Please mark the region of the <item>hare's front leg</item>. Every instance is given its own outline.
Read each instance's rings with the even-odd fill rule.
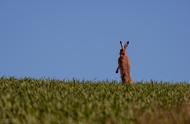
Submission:
[[[116,70],[116,73],[118,73],[119,69],[119,65]]]

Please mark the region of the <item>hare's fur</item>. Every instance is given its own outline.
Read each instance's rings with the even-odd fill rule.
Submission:
[[[124,85],[125,84],[132,84],[132,81],[130,73],[130,64],[129,59],[126,52],[126,48],[128,47],[129,42],[127,42],[124,46],[123,48],[122,42],[120,42],[121,44],[120,57],[118,59],[118,67],[116,71],[117,74],[119,69],[120,71],[121,79]]]

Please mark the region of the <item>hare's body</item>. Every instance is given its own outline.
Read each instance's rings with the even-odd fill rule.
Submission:
[[[129,43],[128,41],[124,46],[124,48],[121,41],[120,44],[121,42],[121,47],[122,47],[120,51],[120,56],[118,60],[118,67],[116,71],[117,74],[119,69],[120,71],[121,79],[124,85],[125,84],[132,84],[132,82],[130,72],[130,63],[128,57],[126,53],[126,49]]]
[[[119,65],[121,78],[123,83],[128,83],[126,84],[131,83],[130,68],[130,64],[127,56],[123,55],[119,57],[118,62]]]

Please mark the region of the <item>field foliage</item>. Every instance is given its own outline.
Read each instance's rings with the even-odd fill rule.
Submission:
[[[0,80],[0,123],[27,124],[58,124],[60,123],[67,124],[126,124],[130,123],[139,124],[161,124],[177,124],[190,123],[190,84],[186,83],[179,83],[155,82],[154,81],[137,83],[131,86],[123,85],[117,82],[108,82],[104,81],[100,82],[71,80],[72,81],[48,80],[39,80],[28,78],[21,79],[9,78],[2,78]]]

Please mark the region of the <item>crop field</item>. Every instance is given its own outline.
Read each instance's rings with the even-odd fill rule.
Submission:
[[[8,78],[2,77],[0,80],[0,123],[3,124],[129,124],[190,124],[190,84],[179,82],[177,83],[159,82],[152,81],[148,82],[140,82],[131,86],[123,85],[120,83],[115,81],[111,82],[101,81],[103,82],[84,81],[72,80],[70,81],[46,79],[42,80],[32,79],[30,78],[16,79],[12,77]]]

